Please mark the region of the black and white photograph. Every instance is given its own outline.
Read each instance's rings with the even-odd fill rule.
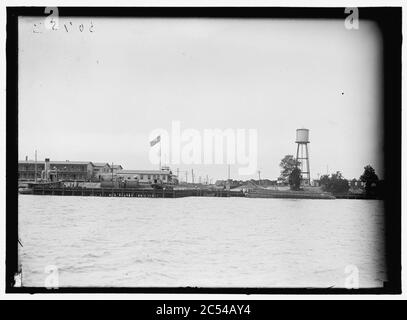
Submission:
[[[7,172],[6,289],[10,292],[74,292],[201,293],[401,293],[401,7],[268,8],[184,7],[7,7]]]

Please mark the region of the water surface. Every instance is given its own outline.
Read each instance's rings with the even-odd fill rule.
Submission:
[[[285,199],[210,198],[196,197],[169,199],[74,197],[19,195],[19,236],[23,245],[19,250],[19,256],[23,271],[23,286],[44,286],[47,266],[57,266],[60,286],[102,286],[151,287],[155,286],[256,287],[343,287],[349,274],[345,273],[346,266],[355,266],[359,272],[359,287],[380,287],[385,279],[383,202],[376,200],[307,200]]]

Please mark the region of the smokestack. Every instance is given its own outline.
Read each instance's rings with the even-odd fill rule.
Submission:
[[[45,178],[47,182],[49,178],[48,176],[48,173],[50,169],[50,160],[49,158],[45,158]]]
[[[28,156],[27,157],[26,155],[25,160],[28,161]]]

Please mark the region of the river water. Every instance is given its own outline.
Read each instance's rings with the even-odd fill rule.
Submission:
[[[210,198],[196,197],[169,199],[78,197],[19,195],[19,236],[23,247],[19,246],[19,257],[22,268],[24,286],[43,286],[47,284],[50,270],[54,270],[53,277],[57,276],[59,286],[177,287],[184,286],[218,287],[344,287],[350,276],[358,280],[359,287],[381,287],[386,277],[384,254],[384,232],[383,202],[376,200],[306,200],[284,199]]]

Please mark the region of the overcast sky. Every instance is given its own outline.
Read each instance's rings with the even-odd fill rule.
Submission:
[[[34,158],[34,149],[38,150],[38,159],[103,161],[121,164],[127,169],[153,169],[158,167],[149,161],[149,135],[155,128],[164,128],[170,131],[172,121],[181,121],[181,129],[258,129],[258,163],[262,178],[276,179],[280,173],[279,162],[287,154],[296,154],[295,136],[296,128],[310,128],[310,162],[312,179],[327,172],[342,171],[346,178],[358,178],[367,164],[373,165],[382,178],[381,162],[382,150],[380,109],[381,105],[381,34],[373,23],[361,21],[358,30],[346,30],[343,20],[193,19],[165,19],[59,18],[59,31],[48,30],[43,27],[43,18],[20,18],[19,31],[19,159]],[[215,180],[227,178],[227,165],[176,165],[182,170],[194,168],[197,177],[209,175]],[[238,176],[237,165],[231,168],[231,178],[244,179],[258,176]],[[78,30],[81,23],[84,27],[83,31]]]

